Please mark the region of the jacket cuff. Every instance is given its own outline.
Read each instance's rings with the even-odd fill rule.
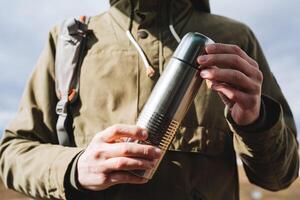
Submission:
[[[238,126],[232,119],[228,108],[225,109],[225,116],[231,130],[234,134],[234,148],[239,154],[243,154],[252,157],[256,154],[256,156],[260,154],[265,151],[267,141],[274,139],[274,134],[277,134],[276,138],[282,137],[278,134],[278,130],[281,130],[283,126],[283,112],[280,104],[270,97],[263,94],[262,99],[263,109],[258,120],[252,124],[248,126]]]
[[[49,193],[52,193],[53,196],[59,197],[62,199],[66,199],[66,193],[64,185],[65,181],[65,176],[69,165],[76,156],[77,155],[83,150],[80,148],[76,148],[64,147],[64,149],[56,159],[54,160],[52,165],[49,170],[51,179],[49,180],[50,184],[53,188],[54,189],[50,189]]]
[[[82,188],[78,180],[78,175],[77,166],[79,158],[84,152],[84,150],[83,150],[77,154],[70,163],[66,172],[64,186],[65,184],[65,193],[66,199],[74,200],[91,199],[103,199],[104,191],[98,191],[100,192],[89,190]]]
[[[259,118],[253,123],[249,125],[245,126],[241,126],[235,123],[231,116],[228,108],[226,108],[225,114],[227,120],[233,128],[239,132],[246,132],[250,133],[263,132],[268,130],[272,128],[276,123],[277,122],[280,115],[280,105],[269,97],[262,95],[261,102],[261,106]]]
[[[79,153],[72,162],[71,164],[70,162],[70,169],[69,173],[70,173],[69,179],[66,180],[69,180],[70,186],[73,187],[71,188],[79,191],[83,190],[78,181],[78,176],[77,165],[79,158],[82,154],[85,151],[83,151]]]

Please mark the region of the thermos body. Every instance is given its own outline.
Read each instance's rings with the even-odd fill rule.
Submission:
[[[198,33],[187,33],[177,48],[154,88],[151,94],[139,116],[137,123],[137,126],[144,128],[148,131],[149,136],[145,143],[159,147],[163,152],[161,157],[158,161],[153,169],[144,171],[138,170],[131,172],[137,175],[149,179],[151,179],[155,172],[159,164],[171,143],[181,122],[185,116],[197,93],[202,82],[202,80],[199,76],[198,66],[196,61],[198,56],[204,54],[205,45],[214,43],[210,38]]]

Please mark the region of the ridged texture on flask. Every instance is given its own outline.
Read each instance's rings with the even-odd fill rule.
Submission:
[[[160,148],[164,150],[167,150],[179,126],[179,122],[176,121],[168,118],[162,114],[156,113],[151,114],[151,113],[146,110],[145,110],[139,119],[137,123],[137,125],[141,127],[145,127],[147,129],[149,136],[147,140],[146,139],[146,143],[153,145]]]

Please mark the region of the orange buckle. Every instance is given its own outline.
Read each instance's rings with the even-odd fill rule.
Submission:
[[[73,100],[76,94],[76,90],[74,89],[70,89],[68,96],[68,100],[71,101]]]
[[[86,16],[80,16],[79,19],[80,22],[85,23],[86,19]]]

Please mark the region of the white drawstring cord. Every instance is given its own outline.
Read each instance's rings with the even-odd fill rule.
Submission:
[[[177,33],[173,25],[173,21],[172,4],[173,1],[170,2],[169,13],[169,29],[173,36],[176,40],[179,44],[181,41],[181,39]]]
[[[153,77],[155,73],[155,71],[151,65],[150,64],[144,52],[138,43],[133,36],[131,32],[132,15],[130,19],[129,30],[126,31],[126,34],[129,39],[136,49],[141,57],[147,72],[148,77]],[[181,41],[181,39],[177,33],[173,25],[172,7],[172,2],[170,3],[169,18],[169,29],[171,33],[178,43],[182,42]]]
[[[129,30],[127,30],[126,33],[127,36],[131,42],[135,47],[141,57],[146,69],[148,77],[152,77],[153,76],[155,72],[151,65],[150,64],[147,58],[146,57],[146,56],[142,49],[134,38]]]
[[[181,41],[181,39],[174,28],[173,24],[170,24],[169,27],[170,31],[175,39],[176,39],[176,40],[179,44]]]

